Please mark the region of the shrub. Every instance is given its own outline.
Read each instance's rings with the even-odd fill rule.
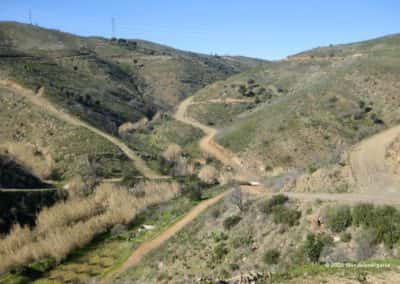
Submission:
[[[218,208],[214,208],[211,212],[211,216],[215,219],[217,219],[221,214],[220,210]]]
[[[374,214],[374,219],[372,223],[372,231],[374,234],[374,239],[375,243],[379,243],[384,242],[387,247],[392,248],[394,244],[398,242],[400,238],[400,213],[394,207],[390,206],[382,206],[376,208]]]
[[[352,235],[351,234],[347,232],[348,233],[344,232],[346,233],[342,233],[340,237],[342,242],[343,242],[347,243],[351,241],[352,237]]]
[[[224,228],[228,230],[235,226],[236,225],[240,222],[242,218],[240,216],[236,215],[228,217],[223,221],[223,224]]]
[[[267,264],[277,264],[279,260],[280,254],[280,252],[278,250],[274,249],[270,249],[265,253],[263,257],[263,261]]]
[[[311,262],[318,262],[319,258],[324,247],[324,243],[318,238],[316,238],[314,234],[309,234],[307,237],[304,247],[304,251],[307,256]]]
[[[249,246],[253,241],[253,236],[251,232],[245,231],[247,232],[241,232],[241,234],[233,239],[232,240],[231,242],[233,247],[235,248],[239,248],[243,246]]]
[[[358,226],[362,225],[367,227],[370,226],[373,221],[374,210],[374,206],[373,204],[361,203],[363,204],[358,204],[353,207],[352,212],[352,220],[354,225]]]
[[[225,243],[220,243],[214,248],[214,252],[215,258],[217,261],[221,261],[224,256],[229,252],[227,248]]]
[[[396,243],[400,240],[400,212],[395,208],[391,206],[381,206],[375,207],[371,204],[359,204],[354,207],[352,211],[353,221],[355,225],[359,226],[361,225],[369,229],[373,237],[373,242],[376,244],[383,242],[390,248]]]
[[[280,194],[274,196],[265,202],[261,208],[261,210],[265,213],[272,213],[273,210],[276,206],[285,204],[289,199],[287,196]]]
[[[197,202],[202,200],[202,192],[200,188],[199,187],[195,187],[197,188],[194,188],[189,192],[188,197],[191,201],[193,201]]]
[[[341,207],[332,208],[328,211],[327,220],[327,224],[330,229],[334,232],[341,232],[343,231],[352,224],[352,217],[351,213],[350,208],[349,206],[339,206]]]
[[[280,205],[281,206],[276,206],[273,212],[273,219],[276,224],[285,224],[291,226],[297,225],[299,220],[301,216],[301,212],[295,209],[288,208],[284,206]]]
[[[228,235],[221,231],[213,231],[212,234],[212,236],[215,242],[217,242],[224,241],[228,239]]]

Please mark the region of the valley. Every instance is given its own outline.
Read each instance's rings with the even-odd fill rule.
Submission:
[[[378,283],[389,273],[394,280],[398,275],[400,234],[399,121],[400,35],[392,35],[362,42],[316,48],[274,62],[238,56],[206,55],[183,51],[141,40],[76,36],[58,31],[12,22],[0,22],[0,193],[2,197],[0,224],[0,254],[5,257],[0,261],[0,283],[250,283],[319,283],[323,281]],[[334,263],[363,264],[361,269],[329,268]],[[382,264],[384,269],[370,268],[368,263]]]

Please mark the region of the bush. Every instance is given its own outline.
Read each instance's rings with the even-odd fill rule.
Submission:
[[[352,208],[352,219],[354,226],[358,226],[362,225],[366,227],[369,227],[373,221],[374,207],[374,205],[370,204],[362,203],[364,204],[358,204]]]
[[[353,236],[349,233],[345,233],[347,232],[343,233],[342,233],[340,237],[342,242],[343,242],[347,243],[351,241],[352,237]]]
[[[372,231],[374,234],[374,239],[375,243],[379,243],[384,242],[387,247],[392,248],[394,244],[398,242],[400,238],[400,214],[398,210],[391,206],[382,206],[375,209],[373,222],[372,223]]]
[[[324,244],[322,240],[318,238],[316,238],[314,234],[309,234],[307,237],[304,247],[304,251],[310,261],[315,263],[318,262],[319,258],[324,247]]]
[[[281,194],[274,196],[268,200],[263,205],[261,209],[264,213],[272,213],[275,206],[286,204],[285,203],[290,199],[286,196]]]
[[[224,256],[229,252],[227,248],[225,243],[220,243],[214,248],[214,252],[215,258],[217,261],[221,261]]]
[[[273,219],[276,224],[285,224],[291,226],[298,225],[298,220],[299,220],[301,216],[301,212],[295,209],[288,208],[284,206],[280,205],[275,207],[273,213]]]
[[[370,229],[371,233],[373,237],[373,243],[378,244],[384,242],[387,247],[392,248],[394,244],[400,240],[400,212],[395,208],[391,206],[382,206],[376,207],[371,204],[359,204],[354,207],[352,211],[352,215],[354,224],[358,226],[362,225],[366,228]]]
[[[220,210],[218,208],[214,208],[211,212],[211,216],[215,219],[217,219],[221,214]]]
[[[263,261],[267,264],[277,264],[279,260],[280,254],[280,252],[278,250],[274,249],[270,249],[265,253],[263,257]]]
[[[212,236],[215,242],[217,242],[224,241],[228,239],[228,235],[221,231],[213,231],[212,234]]]
[[[224,228],[228,230],[235,226],[236,225],[240,222],[242,218],[240,216],[236,215],[228,217],[223,221],[223,224]]]
[[[243,246],[248,246],[252,244],[253,242],[253,236],[251,232],[245,231],[247,232],[241,232],[241,234],[233,239],[232,239],[231,243],[233,248],[239,248]]]
[[[351,211],[349,206],[339,206],[341,207],[332,208],[328,211],[327,220],[327,224],[330,229],[334,232],[341,232],[343,231],[352,224],[352,218]]]

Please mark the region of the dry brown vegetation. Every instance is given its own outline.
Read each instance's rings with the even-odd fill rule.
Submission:
[[[178,159],[181,155],[182,150],[180,146],[176,144],[170,144],[167,148],[163,153],[163,157],[168,161],[177,161]]]
[[[98,187],[93,194],[86,197],[75,196],[52,207],[42,210],[37,219],[37,226],[32,230],[26,227],[15,226],[9,235],[0,241],[0,253],[2,257],[0,261],[0,273],[4,273],[14,267],[25,265],[49,256],[59,262],[65,258],[72,250],[83,246],[91,241],[95,235],[104,232],[116,224],[127,224],[133,220],[137,214],[144,210],[147,206],[169,200],[176,196],[179,192],[179,185],[175,183],[166,183],[143,182],[137,186],[143,194],[139,195],[130,193],[123,188],[119,188],[109,184],[103,184]]]
[[[210,165],[205,165],[200,171],[198,175],[199,178],[204,182],[210,184],[212,184],[216,182],[218,177],[218,172],[215,167]]]

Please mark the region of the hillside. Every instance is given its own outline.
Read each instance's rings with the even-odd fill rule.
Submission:
[[[144,117],[151,119],[157,111],[170,109],[181,99],[213,81],[221,79],[258,64],[258,60],[209,56],[180,51],[167,47],[143,41],[122,39],[86,38],[33,26],[10,22],[1,22],[0,27],[0,49],[1,71],[3,75],[35,90],[43,86],[50,100],[84,119],[94,125],[113,133],[117,133],[117,127],[126,122],[135,122]]]
[[[217,82],[199,91],[195,97],[199,104],[192,107],[191,112],[193,116],[204,123],[221,128],[217,140],[224,146],[239,154],[251,164],[262,175],[279,173],[288,169],[296,169],[314,171],[320,167],[340,161],[343,152],[362,139],[398,123],[398,107],[400,103],[398,95],[400,72],[400,35],[394,35],[360,43],[322,48],[303,53],[282,61],[272,62],[231,77],[224,81]]]

